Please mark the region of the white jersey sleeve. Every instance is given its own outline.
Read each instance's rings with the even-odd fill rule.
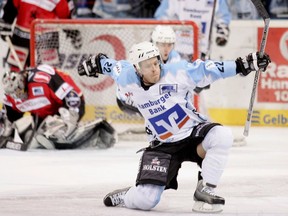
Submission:
[[[190,93],[196,86],[203,87],[219,79],[230,77],[236,75],[236,63],[232,61],[217,62],[211,61],[204,61],[198,60],[192,63],[183,60],[177,63],[161,65],[161,76],[159,81],[148,88],[143,88],[140,81],[140,78],[136,75],[134,67],[126,61],[116,61],[112,59],[102,59],[101,62],[103,73],[110,76],[114,79],[121,94],[126,96],[126,100],[132,101],[141,113],[145,120],[146,129],[150,141],[157,139],[164,142],[174,142],[180,140],[189,136],[192,128],[200,122],[208,121],[206,117],[197,112],[191,100]]]

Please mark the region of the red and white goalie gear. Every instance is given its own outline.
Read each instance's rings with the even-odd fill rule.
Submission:
[[[5,148],[5,147],[10,149],[17,150],[26,151],[32,141],[34,134],[35,130],[35,126],[33,118],[31,115],[29,115],[23,117],[12,123],[6,117],[4,125],[5,127],[4,134],[3,132],[0,136],[0,148]],[[0,122],[0,130],[3,125]]]
[[[89,123],[85,124],[77,124],[75,128],[71,131],[69,131],[69,125],[59,116],[55,115],[53,116],[48,116],[42,123],[39,127],[36,137],[37,142],[40,144],[40,148],[51,149],[70,149],[97,148],[104,149],[113,147],[117,140],[117,135],[114,128],[109,123],[104,120],[99,119]],[[68,137],[63,138],[64,133],[70,133]],[[35,148],[39,148],[39,146],[35,146]]]
[[[60,107],[65,107],[69,109],[76,109],[79,113],[79,119],[84,115],[84,100],[81,91],[69,75],[54,68],[47,65],[41,65],[36,68],[32,69],[28,72],[27,89],[27,99],[20,100],[7,95],[4,98],[4,104],[21,113],[28,112],[36,116],[37,115],[41,121],[47,117],[45,116],[57,114]]]
[[[13,130],[12,124],[8,119],[6,115],[6,112],[3,108],[0,112],[0,148],[5,147],[7,140],[12,136]]]
[[[72,133],[76,130],[78,122],[79,117],[78,113],[72,110],[70,111],[65,108],[61,107],[59,110],[60,116],[56,115],[52,116],[48,116],[43,122],[39,128],[38,131],[39,134],[42,134],[49,139],[53,140],[55,142],[65,143],[71,141],[72,137]]]

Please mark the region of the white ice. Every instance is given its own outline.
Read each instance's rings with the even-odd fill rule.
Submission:
[[[178,175],[179,187],[178,191],[170,190],[165,191],[159,204],[153,210],[146,212],[117,207],[104,207],[102,200],[107,192],[134,184],[137,173],[140,154],[134,153],[140,148],[146,146],[146,142],[129,141],[121,141],[113,148],[106,150],[72,150],[58,151],[38,150],[23,152],[4,149],[0,149],[0,216],[128,216],[143,215],[148,216],[201,215],[192,212],[193,194],[196,186],[198,169],[196,165],[191,163],[184,163]],[[268,216],[288,216],[288,128],[269,128],[251,127],[246,146],[232,148],[229,162],[217,190],[218,194],[226,198],[226,204],[221,215]]]

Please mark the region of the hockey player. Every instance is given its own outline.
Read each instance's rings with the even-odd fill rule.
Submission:
[[[226,0],[197,1],[185,0],[177,1],[177,6],[175,6],[175,0],[162,0],[160,5],[157,9],[154,15],[155,19],[166,20],[192,20],[199,24],[200,28],[201,36],[200,44],[201,58],[209,57],[211,37],[214,16],[216,17],[216,40],[217,45],[223,46],[227,43],[229,35],[229,26],[231,19],[231,15]],[[189,56],[189,59],[193,59],[189,55],[193,54],[191,50],[187,50],[185,54]],[[216,11],[215,16],[214,14],[214,10]]]
[[[37,19],[66,19],[71,18],[71,15],[74,8],[73,0],[64,0],[52,1],[48,0],[34,1],[8,0],[3,9],[3,16],[0,20],[0,32],[1,38],[5,41],[7,40],[6,36],[12,37],[11,41],[20,61],[20,63],[17,62],[15,57],[9,49],[7,56],[7,61],[13,71],[21,70],[21,67],[24,68],[29,65],[30,57],[29,53],[30,43],[30,27],[33,20]],[[50,60],[52,57],[52,52],[54,49],[54,54],[53,59],[58,57],[57,48],[58,50],[59,45],[54,43],[51,47],[47,47],[47,49],[50,49],[49,56]],[[55,32],[48,32],[43,38],[38,40],[44,40],[55,39],[59,36],[54,34]],[[12,33],[12,28],[14,20],[16,20],[15,26]]]
[[[182,59],[179,53],[175,51],[174,47],[175,45],[176,39],[176,35],[172,27],[171,26],[163,25],[157,25],[153,31],[151,36],[151,40],[154,45],[159,49],[160,55],[164,64],[169,63],[178,62]]]
[[[145,210],[150,210],[158,204],[165,189],[177,189],[177,176],[182,163],[186,161],[195,162],[203,169],[194,195],[195,203],[192,210],[200,212],[221,212],[226,199],[216,195],[215,191],[228,159],[229,151],[233,141],[231,131],[217,123],[210,123],[204,116],[197,112],[187,94],[197,86],[201,87],[220,79],[236,76],[238,74],[245,76],[251,72],[260,69],[264,72],[271,61],[267,54],[260,58],[259,53],[252,53],[243,58],[238,58],[234,61],[203,61],[199,59],[192,63],[184,60],[174,64],[165,64],[161,62],[160,54],[156,46],[149,42],[142,42],[133,46],[129,53],[129,61],[116,61],[101,53],[86,60],[78,68],[79,75],[96,77],[100,74],[111,76],[118,85],[120,91],[127,93],[127,100],[133,101],[145,119],[146,131],[151,144],[144,151],[140,161],[139,170],[135,186],[114,191],[106,195],[103,202],[107,206],[125,205],[126,208]]]
[[[211,45],[212,29],[215,24],[216,27],[216,44],[219,46],[223,46],[227,43],[229,35],[229,26],[231,19],[231,14],[228,7],[227,0],[196,1],[186,0],[177,1],[177,7],[174,0],[162,0],[160,5],[157,9],[154,15],[155,19],[166,20],[192,20],[198,23],[200,31],[200,45],[201,59],[204,60],[210,57],[210,49]],[[193,54],[189,47],[186,41],[179,51],[182,57],[189,61],[192,58]],[[201,87],[203,88],[197,87],[193,91],[199,94],[203,89],[210,89],[210,85]],[[215,19],[215,23],[213,22]]]
[[[170,63],[177,62],[181,60],[181,57],[179,53],[175,51],[174,47],[175,45],[176,40],[176,36],[175,32],[171,26],[165,25],[157,25],[154,29],[151,35],[151,40],[153,44],[157,47],[158,47],[163,63]],[[125,95],[121,95],[121,92],[117,91],[116,96],[117,103],[119,108],[124,112],[131,114],[139,113],[137,106],[136,108],[133,104],[129,103],[128,105],[126,100]]]
[[[69,75],[59,70],[48,65],[39,65],[38,67],[20,72],[7,71],[4,75],[2,81],[2,85],[5,93],[3,102],[4,106],[0,116],[0,120],[2,123],[2,137],[0,133],[1,145],[4,147],[8,140],[15,136],[15,129],[19,133],[21,140],[26,144],[31,141],[31,148],[36,148],[40,147],[49,149],[78,148],[82,143],[73,142],[75,134],[78,128],[78,124],[85,112],[85,102],[82,92]],[[97,124],[98,129],[103,128],[111,132],[111,137],[113,134],[112,127],[104,120],[101,124]],[[35,136],[36,140],[32,140],[31,135],[31,130],[37,127],[37,132]],[[25,112],[30,112],[35,119],[22,117]],[[106,147],[111,147],[115,143],[115,139],[113,143],[107,143]]]

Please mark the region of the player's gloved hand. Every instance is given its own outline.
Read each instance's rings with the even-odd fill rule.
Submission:
[[[99,54],[89,57],[89,59],[82,62],[78,67],[78,74],[81,76],[86,75],[84,76],[94,77],[98,77],[98,73],[103,74],[101,66],[101,59],[105,59],[109,58],[105,55],[106,54],[100,53]]]
[[[225,24],[221,23],[223,24],[217,24],[216,29],[217,27],[216,32],[216,43],[218,46],[222,46],[226,45],[227,41],[228,41],[229,33],[230,32],[229,27]]]
[[[0,35],[3,41],[4,40],[6,43],[6,36],[7,36],[11,37],[12,35],[12,25],[8,23],[7,23],[2,19],[0,19]]]
[[[259,52],[253,52],[255,53],[251,53],[247,56],[243,58],[240,57],[236,59],[236,72],[246,76],[252,71],[256,71],[259,69],[263,72],[264,72],[271,61],[271,60],[268,54],[264,53],[262,57],[260,57]]]

